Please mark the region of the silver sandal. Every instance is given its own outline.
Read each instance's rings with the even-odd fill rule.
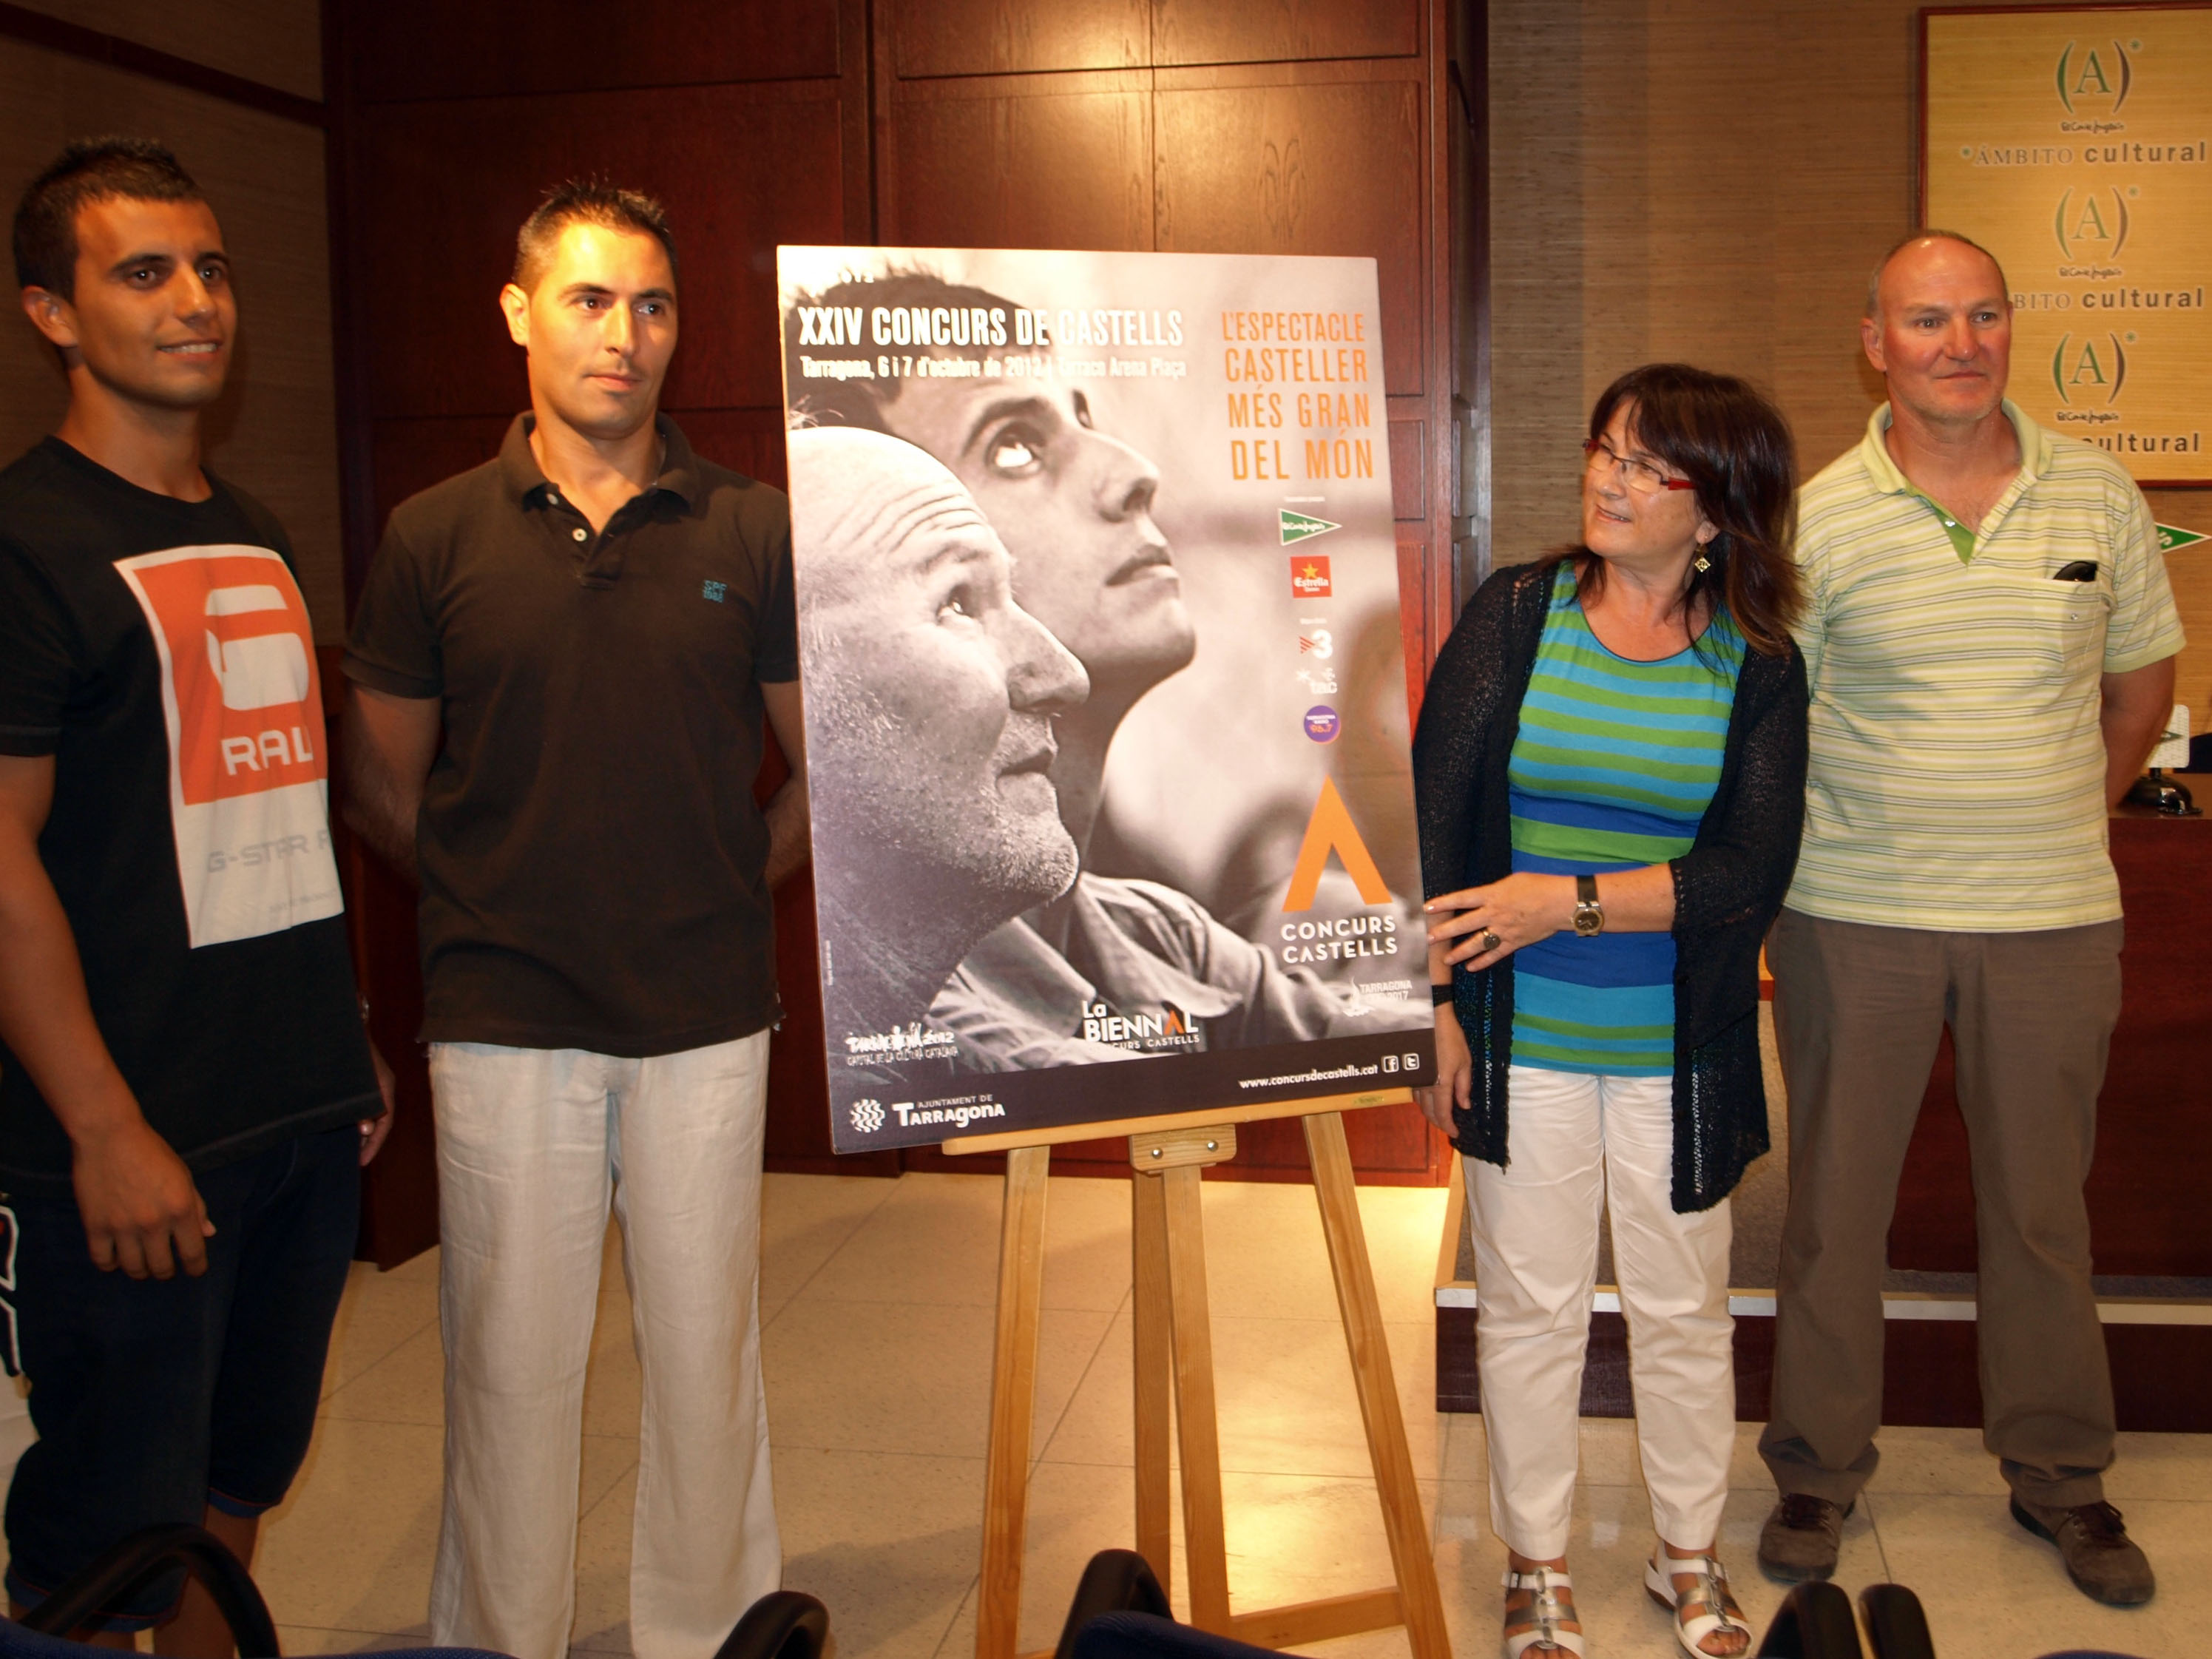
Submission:
[[[1557,1655],[1570,1654],[1579,1659],[1586,1653],[1583,1634],[1559,1628],[1565,1620],[1576,1616],[1571,1606],[1561,1600],[1559,1591],[1572,1591],[1571,1577],[1565,1571],[1539,1565],[1526,1571],[1516,1571],[1509,1566],[1502,1578],[1502,1586],[1509,1592],[1522,1589],[1532,1592],[1532,1601],[1527,1608],[1507,1613],[1507,1620],[1532,1620],[1534,1628],[1504,1636],[1504,1659],[1522,1659],[1525,1652],[1540,1659],[1553,1659]]]
[[[1682,1649],[1695,1659],[1719,1659],[1698,1644],[1708,1636],[1722,1630],[1741,1630],[1746,1635],[1746,1647],[1735,1659],[1748,1659],[1751,1633],[1738,1610],[1731,1611],[1725,1568],[1713,1557],[1667,1558],[1663,1566],[1656,1556],[1646,1564],[1645,1583],[1651,1598],[1674,1615],[1676,1637]],[[1692,1576],[1691,1587],[1677,1591],[1671,1583],[1674,1576]],[[1704,1610],[1692,1614],[1692,1607]]]

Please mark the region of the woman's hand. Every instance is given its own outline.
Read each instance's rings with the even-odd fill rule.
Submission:
[[[1440,896],[1424,906],[1432,921],[1428,933],[1431,943],[1448,946],[1446,961],[1473,970],[1494,966],[1522,945],[1549,937],[1572,924],[1576,897],[1573,877],[1517,872],[1494,884]]]
[[[1453,1006],[1445,1004],[1435,1009],[1437,1080],[1433,1086],[1414,1090],[1415,1099],[1428,1120],[1449,1138],[1456,1133],[1452,1113],[1455,1106],[1463,1109],[1469,1105],[1473,1064],[1470,1049]]]

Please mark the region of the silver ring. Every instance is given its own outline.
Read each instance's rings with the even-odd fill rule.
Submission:
[[[1502,943],[1501,938],[1492,929],[1486,928],[1478,937],[1483,953],[1488,953],[1496,951]]]

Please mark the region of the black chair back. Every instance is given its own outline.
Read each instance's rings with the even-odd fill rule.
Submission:
[[[1898,1583],[1879,1583],[1864,1588],[1858,1599],[1874,1659],[1935,1659],[1932,1638],[1921,1603],[1913,1591]]]
[[[1757,1650],[1758,1659],[1865,1659],[1848,1595],[1832,1583],[1816,1581],[1798,1584],[1789,1592]]]
[[[30,1631],[64,1638],[156,1577],[181,1567],[204,1586],[231,1630],[240,1659],[276,1659],[280,1649],[267,1607],[246,1569],[222,1542],[198,1525],[170,1524],[146,1528],[125,1539],[26,1613],[21,1624]]]
[[[1143,1555],[1127,1549],[1108,1549],[1096,1553],[1088,1563],[1072,1600],[1054,1659],[1073,1659],[1077,1639],[1085,1625],[1108,1613],[1134,1612],[1172,1620],[1169,1600]]]
[[[1070,1659],[1268,1659],[1271,1651],[1176,1623],[1172,1619],[1144,1612],[1108,1612],[1089,1620],[1077,1634]]]
[[[715,1659],[820,1659],[828,1639],[829,1620],[826,1607],[817,1598],[801,1592],[778,1589],[762,1597],[745,1612],[718,1651]]]

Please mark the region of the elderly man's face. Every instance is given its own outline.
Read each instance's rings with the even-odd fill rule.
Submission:
[[[910,379],[882,409],[887,428],[927,450],[957,474],[1013,556],[1015,596],[1080,659],[1095,684],[1148,686],[1188,664],[1194,650],[1194,635],[1167,542],[1151,516],[1159,475],[1150,461],[1128,446],[1093,428],[1086,394],[1068,387],[1030,387],[1002,380]]]
[[[1078,865],[1048,773],[1056,751],[1051,717],[1082,702],[1090,690],[1080,664],[1012,599],[1006,551],[958,482],[919,449],[876,434],[800,434],[795,460],[812,438],[837,450],[833,473],[842,500],[827,534],[806,536],[801,565],[814,793],[836,821],[852,825],[893,864],[997,896],[1004,907],[990,925],[1066,889]]]
[[[1885,375],[1892,401],[1935,425],[1970,425],[1990,416],[2000,405],[2008,378],[2012,327],[2012,312],[1996,265],[1984,252],[1948,238],[1927,238],[1908,246],[1889,260],[1879,280],[1880,315],[1863,321],[1863,341],[1869,360]]]

